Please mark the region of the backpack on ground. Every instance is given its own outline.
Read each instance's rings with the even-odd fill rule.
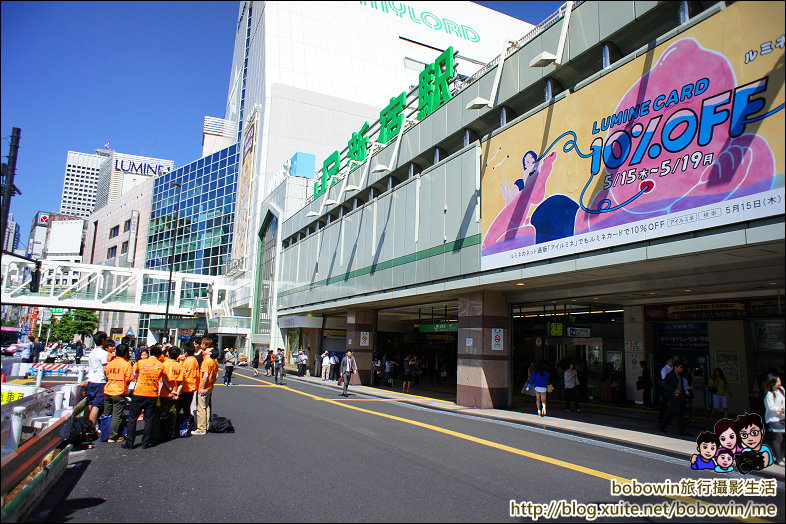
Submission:
[[[214,433],[234,433],[235,429],[230,419],[214,415],[211,418],[208,431]]]
[[[60,435],[66,443],[72,444],[76,447],[92,443],[97,437],[95,429],[89,422],[80,417],[71,416],[67,422],[63,426],[61,430]]]

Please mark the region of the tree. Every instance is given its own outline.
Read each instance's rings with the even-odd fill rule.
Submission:
[[[14,328],[18,327],[19,322],[18,321],[10,320],[2,320],[2,326],[5,327],[14,327]]]
[[[73,326],[73,333],[80,335],[84,341],[85,336],[90,335],[95,332],[96,328],[98,327],[99,321],[97,313],[95,311],[78,309],[73,311],[73,316],[71,322]]]
[[[52,338],[55,340],[70,342],[73,338],[74,334],[73,327],[73,314],[69,311],[62,315],[63,316],[59,319],[52,317]]]

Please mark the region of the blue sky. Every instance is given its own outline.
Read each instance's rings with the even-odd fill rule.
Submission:
[[[31,221],[37,211],[59,211],[67,150],[91,153],[111,140],[111,148],[119,152],[171,159],[177,167],[200,157],[203,116],[224,117],[239,2],[26,2],[5,1],[1,4],[2,26],[0,149],[5,161],[12,127],[22,128],[15,183],[24,194],[13,198],[11,211],[21,226],[21,248],[25,246]],[[562,2],[483,1],[478,3],[535,25],[558,9]]]

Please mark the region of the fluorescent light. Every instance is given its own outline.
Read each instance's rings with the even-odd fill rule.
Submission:
[[[547,51],[543,51],[532,59],[529,63],[530,67],[544,67],[552,64],[557,61],[557,56],[552,53]]]
[[[466,107],[466,109],[471,110],[476,110],[488,107],[488,108],[492,107],[489,100],[481,97],[475,97]]]

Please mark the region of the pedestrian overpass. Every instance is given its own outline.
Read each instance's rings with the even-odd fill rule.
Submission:
[[[41,274],[39,291],[33,294],[29,288],[35,263],[10,257],[3,265],[2,283],[0,290],[3,304],[36,307],[51,307],[154,314],[165,314],[167,307],[166,291],[169,287],[170,273],[166,271],[108,266],[47,260],[42,260],[40,270]],[[229,291],[237,286],[224,277],[178,272],[172,272],[169,315],[193,315],[197,312],[209,312],[217,308],[227,298]]]

